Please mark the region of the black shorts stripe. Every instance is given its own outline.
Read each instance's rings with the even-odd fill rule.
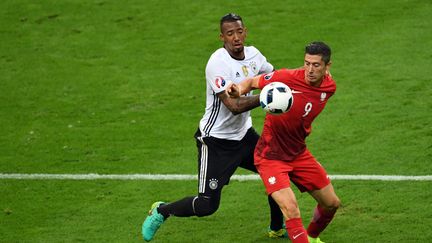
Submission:
[[[252,127],[250,128],[242,140],[239,141],[216,138],[211,136],[203,136],[202,132],[198,129],[194,136],[197,140],[199,172],[198,183],[198,188],[199,194],[209,196],[219,193],[223,186],[227,185],[238,167],[240,167],[257,173],[254,163],[253,158],[254,149],[259,138],[259,136]]]
[[[201,143],[201,154],[200,163],[199,182],[199,193],[205,193],[205,188],[207,172],[208,160],[208,148],[206,144],[204,142],[201,136],[197,138]]]

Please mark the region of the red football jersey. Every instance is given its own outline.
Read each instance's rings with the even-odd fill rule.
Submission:
[[[306,147],[305,139],[311,133],[311,125],[313,121],[324,108],[328,100],[334,93],[336,89],[336,84],[330,75],[326,75],[323,80],[320,87],[314,87],[306,83],[305,78],[305,69],[283,69],[261,76],[259,82],[259,88],[261,89],[267,84],[273,82],[283,82],[291,88],[293,95],[293,105],[289,111],[280,115],[267,114],[265,118],[262,134],[255,149],[255,153],[264,158],[278,160],[291,161],[298,155],[304,151]]]

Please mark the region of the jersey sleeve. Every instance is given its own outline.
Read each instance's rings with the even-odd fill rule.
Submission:
[[[221,60],[211,58],[208,63],[206,69],[206,80],[212,89],[216,94],[224,91],[228,85],[232,82],[229,78],[230,72],[227,68],[228,65]]]
[[[290,70],[286,69],[280,69],[261,76],[258,82],[258,85],[259,89],[263,89],[263,87],[272,82],[282,82],[286,84],[287,84],[288,81],[291,74]]]
[[[265,60],[262,67],[260,71],[259,70],[259,74],[269,73],[273,71],[274,71],[274,69],[273,65],[268,62]],[[263,58],[265,59],[265,57]]]
[[[261,63],[262,63],[261,67],[258,73],[259,74],[269,73],[273,71],[274,71],[274,66],[270,63],[269,63],[264,55],[257,49],[253,47],[257,52],[258,58],[260,62]]]

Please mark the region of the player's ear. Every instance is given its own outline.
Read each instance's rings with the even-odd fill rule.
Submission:
[[[224,41],[224,38],[223,33],[220,33],[219,38],[221,41]]]
[[[326,74],[327,74],[331,76],[332,76],[330,72],[330,68],[332,63],[331,62],[330,60],[326,65]]]
[[[330,61],[326,64],[326,68],[329,69],[330,69],[330,68],[332,64],[332,62]]]

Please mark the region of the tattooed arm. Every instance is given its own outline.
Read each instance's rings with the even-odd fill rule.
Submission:
[[[248,111],[259,106],[259,95],[245,96],[243,96],[235,98],[230,97],[227,92],[221,92],[217,94],[218,97],[231,112],[235,115],[239,114],[243,112]]]

